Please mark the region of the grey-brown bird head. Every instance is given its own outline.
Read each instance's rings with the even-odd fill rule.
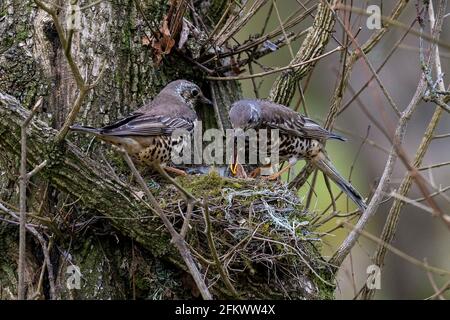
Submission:
[[[158,99],[162,96],[163,100],[165,96],[171,96],[179,100],[180,103],[184,103],[193,110],[195,105],[200,104],[212,105],[211,101],[205,97],[198,85],[194,83],[187,80],[177,80],[171,82],[165,86],[156,99]]]
[[[261,109],[259,100],[239,100],[233,104],[230,110],[229,115],[230,121],[234,129],[239,129],[246,130],[256,128],[260,126],[261,118]]]

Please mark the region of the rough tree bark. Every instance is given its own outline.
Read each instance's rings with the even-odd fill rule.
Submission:
[[[158,218],[148,218],[151,213],[148,207],[136,198],[133,193],[114,177],[105,159],[113,166],[122,179],[130,174],[114,151],[84,137],[69,136],[81,149],[70,142],[61,150],[50,149],[55,132],[64,122],[76,93],[76,87],[50,17],[31,1],[4,0],[0,4],[0,188],[0,201],[13,208],[17,201],[17,185],[20,150],[20,125],[27,113],[21,106],[31,107],[40,96],[45,96],[44,107],[29,128],[29,170],[46,158],[51,160],[48,166],[31,181],[29,188],[29,211],[35,219],[48,227],[48,233],[55,235],[51,245],[51,256],[55,269],[59,297],[84,299],[95,298],[111,299],[124,298],[190,298],[198,295]],[[151,98],[169,81],[181,78],[192,80],[201,86],[209,97],[214,96],[222,113],[215,116],[211,110],[198,110],[201,117],[211,126],[219,119],[226,128],[227,122],[224,111],[229,102],[238,99],[240,93],[238,85],[232,82],[216,83],[212,86],[207,84],[202,73],[175,52],[165,58],[158,68],[153,64],[151,49],[143,44],[143,38],[152,32],[135,5],[135,1],[113,0],[103,2],[82,11],[81,31],[74,34],[72,50],[85,78],[95,78],[104,64],[105,73],[97,87],[87,95],[77,121],[94,126],[104,125],[129,113]],[[16,272],[18,245],[18,227],[13,223],[0,220],[0,299],[13,299],[16,294]],[[26,277],[28,298],[48,298],[48,279],[41,270],[43,261],[39,244],[29,233]],[[248,282],[239,284],[237,290],[243,290],[246,297],[278,298],[285,297],[283,292],[274,292],[271,283],[258,283],[258,277],[248,275]],[[153,26],[159,26],[168,8],[168,1],[152,0],[142,5],[146,19]],[[70,290],[66,288],[67,266],[78,265],[83,272],[82,290]],[[208,1],[202,8],[202,13],[209,16],[212,22],[217,22],[226,8],[225,1]],[[285,284],[287,288],[298,293],[289,292],[290,296],[299,298],[330,297],[329,288],[322,293]],[[68,8],[61,2],[60,19],[64,23]],[[218,297],[228,297],[226,290],[216,289],[212,292]],[[90,2],[80,1],[81,7]]]

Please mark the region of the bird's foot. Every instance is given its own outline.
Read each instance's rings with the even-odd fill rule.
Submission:
[[[268,176],[264,176],[263,179],[270,181],[272,181],[277,180],[280,176],[291,168],[291,164],[288,164],[288,165],[279,171],[275,173]]]
[[[268,176],[262,176],[262,179],[269,181],[274,181],[278,179],[281,175],[283,173],[279,173],[282,171],[278,172]]]
[[[165,168],[164,166],[164,169],[166,172],[170,172],[180,176],[187,176],[188,174],[183,170],[172,167],[170,167],[166,166]]]
[[[257,168],[250,172],[249,177],[254,179],[260,176],[261,174],[261,168],[257,167],[259,168]]]

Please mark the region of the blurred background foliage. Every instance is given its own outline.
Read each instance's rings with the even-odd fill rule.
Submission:
[[[346,111],[339,116],[334,129],[348,138],[348,142],[331,141],[327,145],[327,151],[344,177],[348,177],[353,163],[352,183],[364,195],[369,195],[384,167],[387,156],[381,149],[389,150],[390,143],[362,112],[355,100]],[[393,246],[414,257],[445,269],[450,269],[450,234],[443,223],[411,205],[404,205]],[[419,53],[419,38],[410,33],[379,74],[381,79],[401,109],[405,108],[416,89],[420,74]],[[422,299],[434,293],[426,272],[389,252],[381,276],[381,290],[377,290],[376,299]],[[304,95],[309,116],[323,124],[338,76],[339,54],[334,54],[321,60],[314,70],[308,87]],[[344,264],[339,274],[336,298],[353,298],[367,279],[366,270],[377,244],[362,237]],[[393,128],[397,120],[375,81],[360,95],[361,100],[376,120]],[[434,105],[422,102],[409,124],[404,148],[410,155],[414,154],[434,110]],[[404,30],[393,27],[369,55],[370,60],[376,68],[381,64],[394,44],[403,34]],[[272,2],[268,2],[234,38],[241,43],[261,32]],[[254,80],[241,80],[244,97],[256,97],[254,86],[258,87],[259,98],[267,98],[271,87],[278,74],[272,74]],[[438,163],[450,159],[450,138],[433,141],[424,160],[423,165]],[[288,45],[258,60],[265,68],[287,66],[292,58]],[[309,208],[319,211],[326,209],[331,203],[322,175],[318,173],[316,188]],[[359,61],[354,67],[349,86],[356,92],[372,75],[363,62]],[[380,234],[392,201],[388,200],[379,207],[367,230],[376,236]],[[450,166],[422,172],[438,186],[448,186],[450,182]],[[324,255],[331,255],[347,234],[346,230],[340,229],[325,237]],[[366,28],[366,17],[352,13],[353,33],[361,26],[358,36],[359,43],[364,43],[373,31]],[[366,9],[368,5],[379,5],[384,16],[389,15],[395,1],[356,1],[352,1],[354,7]],[[282,21],[299,8],[298,0],[285,0],[276,2]],[[389,191],[396,188],[407,170],[398,160]],[[416,17],[416,7],[411,3],[399,19],[403,24],[410,25]],[[436,134],[450,133],[450,116],[445,113]],[[450,72],[450,51],[441,48],[442,67],[445,73]],[[354,204],[342,196],[337,202],[338,209],[344,212],[355,209]],[[448,43],[450,39],[450,16],[444,22],[441,40]],[[279,21],[276,13],[273,9],[267,25],[266,32],[279,26]],[[297,33],[310,26],[313,18],[309,17],[290,31]],[[323,226],[320,231],[326,232],[336,227],[335,219]],[[295,55],[304,37],[291,42],[292,50]],[[422,196],[414,186],[408,197],[415,199]],[[334,36],[342,40],[342,28],[336,24]],[[449,204],[438,199],[438,203],[445,212],[450,212]],[[306,199],[309,186],[305,184],[298,193]],[[443,286],[447,280],[434,275],[437,286]],[[339,45],[331,39],[325,51],[331,50]],[[257,64],[253,64],[253,73],[267,71]],[[300,95],[298,91],[290,106],[294,107],[299,103]],[[346,103],[353,95],[348,89],[343,102]],[[364,142],[366,134],[377,146]],[[294,171],[298,173],[305,162],[299,162]],[[340,193],[334,184],[332,188],[334,196]],[[301,1],[309,7],[315,2]],[[362,145],[361,151],[358,157],[358,150]],[[448,291],[445,297],[450,298]]]

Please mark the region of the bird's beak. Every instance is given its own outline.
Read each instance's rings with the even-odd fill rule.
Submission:
[[[212,101],[208,99],[203,95],[201,95],[200,100],[200,102],[206,105],[210,105],[211,106],[213,105]]]
[[[236,176],[237,174],[239,163],[238,159],[238,155],[236,142],[236,131],[234,131],[235,137],[233,140],[234,148],[233,146],[233,151],[232,160],[229,167],[231,172],[233,176]],[[242,132],[238,130],[239,134],[240,133]]]
[[[233,157],[232,163],[231,163],[229,167],[231,172],[233,176],[236,176],[238,168],[239,165],[238,160],[237,154],[236,153]]]

